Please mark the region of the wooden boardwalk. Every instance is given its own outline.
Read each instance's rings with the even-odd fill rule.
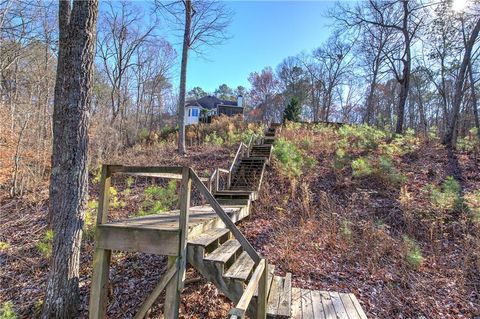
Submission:
[[[367,319],[367,317],[360,305],[355,295],[351,294],[334,292],[307,290],[309,289],[292,288],[292,304],[291,319]]]

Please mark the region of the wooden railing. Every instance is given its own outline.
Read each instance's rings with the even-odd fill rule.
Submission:
[[[241,142],[237,150],[236,154],[232,163],[229,169],[228,182],[228,188],[230,188],[232,180],[232,176],[233,174],[236,170],[242,158],[248,156],[249,149],[247,145],[242,142]]]
[[[249,282],[236,306],[230,310],[229,315],[230,319],[235,319],[244,318],[253,297],[255,290],[259,289],[258,290],[257,305],[257,319],[266,319],[267,294],[268,274],[268,264],[266,259],[261,259],[261,260],[256,267],[251,277]]]
[[[204,197],[244,250],[254,262],[256,269],[255,273],[259,272],[264,273],[266,263],[243,235],[206,186],[205,181],[208,185],[212,179],[202,179],[190,167],[145,167],[110,165],[103,165],[97,220],[97,225],[105,224],[108,220],[109,193],[112,174],[123,174],[181,180],[179,202],[179,246],[177,256],[170,256],[168,270],[150,295],[142,304],[135,318],[143,318],[163,290],[166,288],[165,317],[169,319],[171,314],[178,313],[180,293],[183,288],[186,269],[189,214],[192,183]],[[95,253],[94,262],[94,270],[92,284],[99,287],[92,287],[90,306],[90,318],[102,318],[102,303],[105,298],[101,296],[103,290],[101,286],[105,281],[104,277],[108,275],[108,270],[103,267],[95,267],[98,258],[109,258],[109,256]],[[258,285],[259,280],[255,279],[258,275],[250,281],[256,286],[248,290],[259,288],[259,299],[266,299],[265,287],[262,283]],[[241,306],[252,298],[247,295]],[[228,171],[219,169],[216,173]]]

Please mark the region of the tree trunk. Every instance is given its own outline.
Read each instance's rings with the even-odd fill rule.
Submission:
[[[50,186],[50,207],[51,227],[54,233],[51,261],[41,318],[75,318],[78,310],[79,300],[79,265],[82,230],[84,219],[85,198],[87,193],[87,180],[88,112],[90,108],[93,80],[94,50],[98,7],[98,0],[86,1],[59,1],[59,49],[54,101],[52,168]]]
[[[410,84],[411,62],[411,39],[408,26],[408,22],[410,13],[408,6],[408,0],[403,0],[403,10],[404,14],[403,21],[402,32],[405,42],[405,50],[404,55],[402,58],[403,67],[401,80],[399,82],[401,85],[397,115],[396,134],[403,134],[403,128],[405,113],[405,108],[407,101],[409,92]]]
[[[471,55],[473,47],[480,31],[480,18],[478,19],[469,39],[465,44],[465,51],[458,75],[455,84],[454,95],[453,99],[451,115],[447,131],[444,138],[443,143],[449,147],[453,147],[454,143],[454,132],[456,128],[457,123],[462,100],[463,96],[463,90],[466,72],[471,59]]]
[[[471,100],[474,117],[475,125],[477,129],[477,134],[480,138],[480,123],[477,105],[477,98],[475,88],[475,83],[473,73],[472,61],[469,59],[468,67],[469,69],[469,77],[471,93]]]
[[[178,116],[179,135],[178,140],[178,152],[182,155],[186,153],[185,140],[185,106],[186,84],[187,69],[188,57],[188,53],[190,46],[190,39],[192,11],[192,7],[191,0],[186,0],[184,4],[185,4],[185,24],[182,54],[181,68],[180,83],[179,93]]]

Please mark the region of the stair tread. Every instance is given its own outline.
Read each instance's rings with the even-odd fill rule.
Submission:
[[[226,228],[213,228],[204,232],[198,236],[191,238],[188,240],[188,244],[202,246],[206,247],[212,243],[216,240],[228,233],[230,231]]]
[[[235,239],[230,239],[220,246],[210,254],[205,257],[204,260],[208,261],[224,263],[228,262],[231,258],[238,250],[241,246],[239,242]]]
[[[250,275],[254,266],[254,262],[248,254],[248,253],[244,251],[223,276],[226,277],[246,281]]]
[[[292,288],[291,283],[291,274],[287,273],[285,277],[275,276],[273,280],[270,292],[268,297],[267,308],[267,313],[274,316],[279,317],[290,317],[291,313]]]

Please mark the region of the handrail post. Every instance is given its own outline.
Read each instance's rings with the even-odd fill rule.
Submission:
[[[218,192],[219,190],[220,176],[220,172],[217,167],[216,182],[215,191]]]
[[[179,246],[177,264],[178,271],[172,278],[168,284],[166,289],[165,310],[165,318],[170,319],[176,319],[179,317],[180,295],[184,285],[187,257],[188,226],[189,220],[189,214],[191,190],[192,180],[189,167],[182,167],[182,179],[180,191],[179,204],[180,208],[179,227],[180,231],[179,236]],[[169,264],[173,264],[175,257],[169,257]],[[169,265],[172,267],[175,265]]]
[[[96,244],[93,261],[93,267],[92,282],[89,306],[89,319],[98,318],[104,318],[106,314],[106,310],[109,278],[109,268],[111,256],[111,250],[98,248]],[[109,196],[111,181],[111,171],[109,165],[102,165],[101,179],[100,184],[100,192],[96,225],[100,225],[108,221]],[[97,227],[95,237],[97,243],[101,234],[101,233],[98,227]]]
[[[267,296],[268,274],[268,264],[267,259],[262,259],[265,264],[263,272],[259,282],[258,291],[258,295],[257,302],[258,300],[257,309],[257,319],[266,319],[267,313]]]

